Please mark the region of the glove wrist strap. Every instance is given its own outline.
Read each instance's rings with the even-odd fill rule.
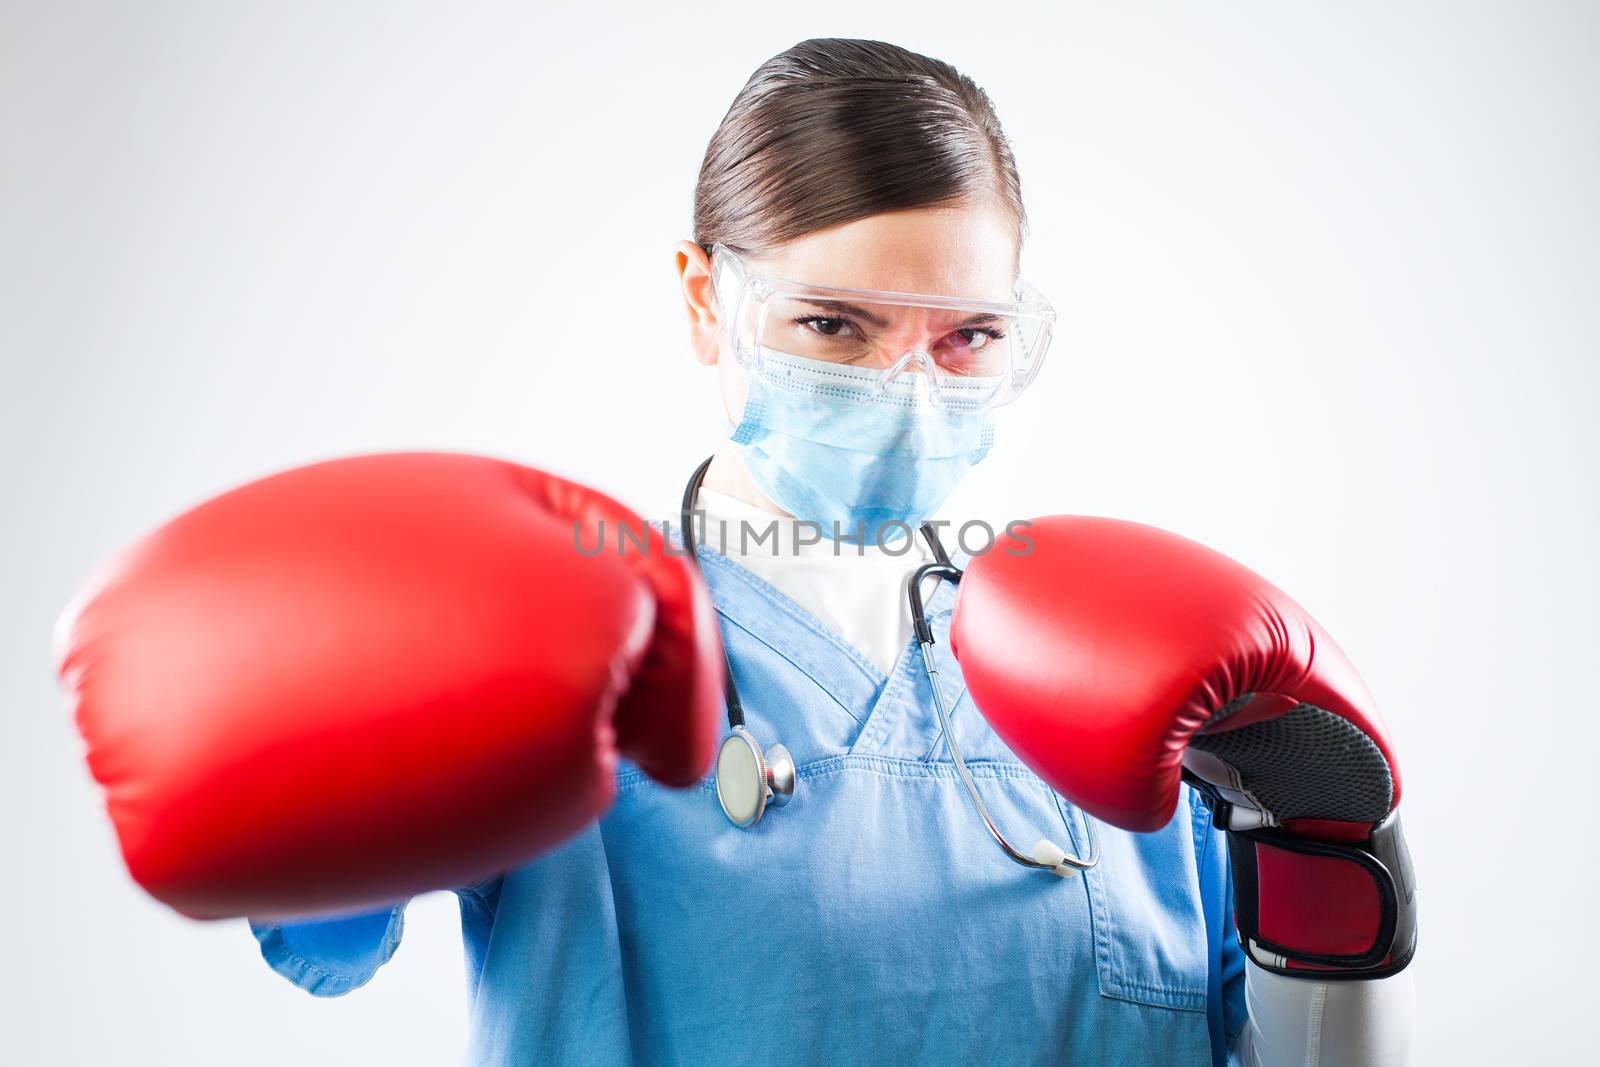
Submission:
[[[1400,972],[1413,958],[1416,936],[1415,882],[1397,811],[1389,814],[1363,843],[1325,841],[1272,828],[1227,831],[1234,884],[1235,922],[1244,951],[1262,968],[1281,974],[1322,979],[1376,979]],[[1226,827],[1225,813],[1217,812],[1215,821]]]

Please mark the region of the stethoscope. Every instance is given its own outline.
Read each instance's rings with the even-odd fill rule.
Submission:
[[[950,722],[949,711],[938,677],[933,630],[926,617],[921,585],[928,578],[959,583],[964,572],[951,562],[934,529],[926,523],[919,528],[936,561],[919,567],[911,576],[907,596],[913,627],[945,741],[963,784],[991,837],[1011,860],[1023,866],[1069,876],[1097,865],[1100,851],[1093,818],[1084,815],[1090,849],[1087,858],[1070,854],[1049,839],[1041,838],[1029,854],[1017,850],[997,828],[969,772]],[[724,654],[725,688],[729,731],[719,747],[714,770],[716,795],[725,815],[736,827],[747,828],[758,824],[768,807],[779,808],[793,800],[798,780],[794,760],[784,745],[775,743],[764,748],[748,730],[731,662]],[[708,458],[695,470],[685,488],[680,515],[682,534],[691,560],[698,566],[692,521],[694,500],[713,458]]]

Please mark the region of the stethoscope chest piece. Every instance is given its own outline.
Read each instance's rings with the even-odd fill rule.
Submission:
[[[741,725],[734,727],[725,737],[719,749],[715,770],[715,785],[720,806],[730,821],[741,828],[752,826],[759,822],[767,806],[779,807],[787,803],[794,794],[796,779],[795,764],[788,750],[782,744],[773,744],[764,751],[749,732]]]

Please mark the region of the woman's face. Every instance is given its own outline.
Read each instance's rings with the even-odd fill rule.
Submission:
[[[922,209],[876,215],[797,239],[775,254],[745,261],[753,270],[770,276],[839,288],[881,290],[997,301],[1011,300],[1019,255],[1015,223],[1006,212],[988,205]],[[678,262],[691,322],[691,343],[699,361],[718,366],[720,391],[729,420],[737,423],[743,410],[747,383],[746,373],[732,356],[730,342],[719,325],[711,298],[709,264],[703,251],[690,241],[678,245]],[[913,346],[924,339],[908,338]]]

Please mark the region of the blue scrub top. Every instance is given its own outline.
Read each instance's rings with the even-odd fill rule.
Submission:
[[[748,830],[732,826],[719,809],[711,778],[686,791],[662,788],[626,762],[619,769],[616,803],[601,819],[566,844],[499,878],[459,890],[471,1005],[468,1062],[473,1064],[1062,1063],[1220,1064],[1245,1020],[1243,959],[1233,927],[1225,838],[1187,785],[1171,823],[1153,834],[1132,834],[1099,824],[1102,862],[1084,875],[1065,878],[1016,866],[990,840],[949,759],[916,646],[908,643],[889,677],[805,610],[737,563],[704,548],[701,557],[751,731],[762,744],[786,744],[799,767],[795,799]],[[959,745],[999,827],[1023,850],[1045,835],[1080,855],[1088,846],[1083,815],[1030,772],[986,725],[965,694],[946,639],[954,587],[942,582],[927,607],[939,638],[938,664]],[[251,924],[264,956],[277,972],[316,995],[338,995],[362,985],[396,950],[404,906],[364,916],[301,923]]]

